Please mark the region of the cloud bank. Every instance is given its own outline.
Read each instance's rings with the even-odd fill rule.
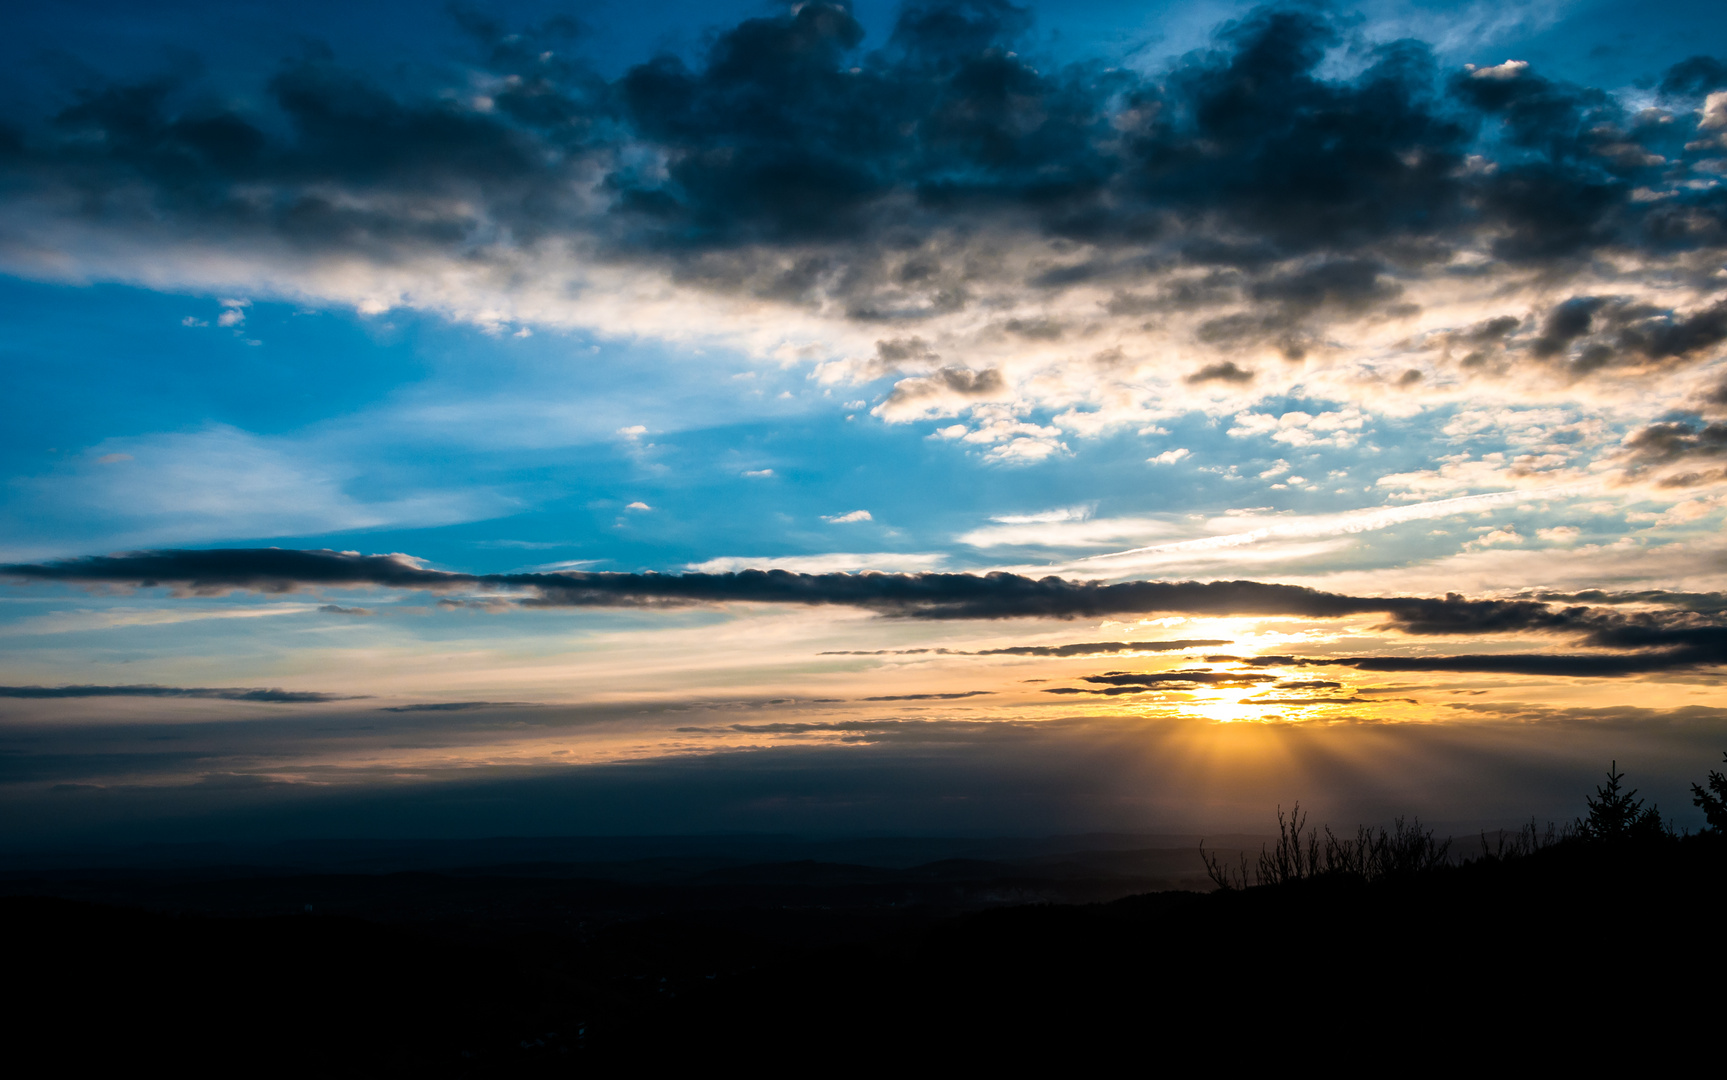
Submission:
[[[178,687],[149,684],[128,685],[0,686],[0,698],[46,699],[110,697],[182,698],[279,703],[313,703],[356,700],[368,695],[343,695],[306,691],[291,691],[278,688],[230,688]]]
[[[1031,47],[1032,13],[1002,0],[908,2],[884,41],[872,42],[844,3],[813,2],[723,29],[695,63],[660,55],[607,78],[586,64],[566,22],[519,28],[468,18],[474,48],[465,69],[434,89],[396,87],[311,49],[286,60],[246,106],[228,104],[180,78],[88,83],[47,114],[16,111],[0,127],[0,264],[16,273],[280,296],[378,312],[402,305],[492,327],[526,323],[732,343],[760,356],[807,363],[828,384],[886,381],[873,412],[886,421],[963,415],[944,431],[1005,464],[1067,452],[1066,438],[1192,410],[1244,417],[1243,434],[1301,447],[1359,440],[1361,418],[1345,409],[1255,411],[1255,403],[1295,396],[1396,413],[1453,405],[1484,389],[1575,402],[1636,423],[1682,425],[1629,445],[1634,457],[1714,453],[1706,421],[1660,419],[1672,407],[1721,416],[1719,358],[1727,324],[1717,273],[1727,246],[1720,61],[1700,56],[1672,68],[1648,101],[1552,79],[1520,59],[1443,69],[1426,42],[1384,39],[1321,7],[1271,4],[1218,27],[1210,45],[1149,73],[1093,59],[1059,64]],[[1708,467],[1683,473],[1696,485],[1721,479]]]
[[[698,604],[757,603],[852,607],[896,618],[931,620],[1034,618],[1066,619],[1148,614],[1285,616],[1324,619],[1380,615],[1385,627],[1412,636],[1443,637],[1544,634],[1565,635],[1591,647],[1637,652],[1634,656],[1603,658],[1600,673],[1659,670],[1727,662],[1727,621],[1688,594],[1647,610],[1577,604],[1561,607],[1536,599],[1346,595],[1295,585],[1250,581],[1134,581],[1111,583],[1001,573],[796,573],[780,570],[674,575],[577,571],[478,575],[428,569],[410,556],[270,548],[148,551],[35,564],[0,564],[0,574],[20,581],[141,587],[167,586],[192,595],[242,590],[278,595],[305,588],[366,587],[480,593],[481,599],[440,601],[486,608],[645,608]],[[1462,660],[1439,658],[1359,658],[1356,666],[1386,665],[1373,670],[1498,670],[1492,664],[1587,667],[1588,657],[1467,657],[1467,669],[1443,667]],[[1062,649],[1095,650],[1097,644],[1081,644],[1032,655],[1068,655]],[[1643,593],[1646,604],[1665,594]],[[1019,648],[991,651],[1012,656]]]

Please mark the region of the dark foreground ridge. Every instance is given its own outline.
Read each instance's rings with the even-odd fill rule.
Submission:
[[[0,913],[11,932],[10,980],[28,991],[10,1013],[13,1052],[90,1068],[173,1061],[181,1071],[313,1075],[612,1075],[673,1066],[827,1073],[879,1068],[1075,1065],[1102,1055],[1246,1062],[1296,1043],[1368,1063],[1486,1053],[1499,1062],[1552,1063],[1574,1053],[1628,1055],[1656,1072],[1683,1053],[1719,1054],[1721,901],[1727,894],[1727,780],[1713,772],[1696,793],[1712,829],[1677,837],[1612,774],[1575,827],[1485,838],[1462,860],[1416,826],[1336,837],[1303,828],[1298,813],[1256,854],[1243,837],[1210,846],[1213,890],[1196,847],[1131,850],[996,842],[999,859],[951,858],[904,866],[923,841],[845,842],[866,862],[747,862],[752,843],[614,862],[556,862],[380,872],[305,872],[288,867],[41,869],[7,873]]]

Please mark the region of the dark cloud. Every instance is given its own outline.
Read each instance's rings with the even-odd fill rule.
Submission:
[[[1727,422],[1719,421],[1706,424],[1680,421],[1650,424],[1627,438],[1624,444],[1631,466],[1636,471],[1688,459],[1720,457],[1727,454]]]
[[[1647,123],[1602,90],[1555,82],[1526,67],[1441,73],[1427,45],[1408,39],[1376,47],[1356,75],[1327,75],[1323,59],[1345,40],[1349,20],[1303,4],[1263,6],[1220,28],[1212,45],[1150,75],[1099,62],[1053,63],[1028,45],[1029,12],[998,0],[907,4],[884,43],[870,43],[844,4],[809,2],[723,30],[694,64],[662,55],[609,80],[570,58],[571,24],[555,20],[525,31],[469,14],[485,101],[465,81],[425,92],[390,89],[313,49],[282,64],[249,106],[230,105],[172,79],[87,86],[53,116],[11,116],[0,165],[10,196],[143,236],[391,262],[434,250],[474,261],[575,238],[604,259],[667,266],[682,283],[814,305],[833,301],[859,319],[912,318],[975,304],[992,281],[1049,290],[1106,276],[1143,280],[1180,265],[1228,271],[1224,293],[1253,307],[1209,326],[1212,341],[1265,337],[1298,357],[1315,321],[1398,311],[1405,279],[1448,266],[1455,251],[1487,244],[1502,263],[1545,266],[1553,280],[1596,254],[1714,252],[1727,246],[1727,199],[1719,190],[1670,182],[1707,157],[1689,113]],[[1608,328],[1620,355],[1680,360],[1721,339],[1722,313],[1633,314]],[[1024,264],[990,254],[982,237],[1028,236],[1094,250],[1082,265]],[[1537,348],[1556,356],[1606,315],[1583,297],[1546,320]],[[1666,73],[1663,94],[1694,97],[1721,83],[1721,61],[1696,56]],[[992,392],[994,373],[951,367],[922,387],[976,396]],[[1026,320],[1008,332],[1053,340],[1060,326]],[[1152,303],[1126,279],[1120,304]],[[1593,354],[1572,359],[1576,374],[1596,370]],[[1662,185],[1663,199],[1639,198],[1639,188]]]
[[[111,686],[106,685],[32,686],[0,686],[0,697],[39,699],[106,697],[186,698],[279,703],[310,703],[357,700],[370,695],[343,695],[305,691],[292,691],[275,688],[219,688],[175,687],[150,684]]]
[[[0,566],[0,574],[40,581],[111,582],[147,587],[165,585],[190,593],[218,593],[238,589],[267,593],[286,593],[307,587],[376,586],[400,588],[431,588],[479,580],[467,575],[451,575],[423,569],[407,556],[270,548],[147,551],[64,560],[48,564]]]
[[[1566,619],[1534,601],[1353,597],[1296,586],[1247,581],[1106,583],[1049,577],[1036,579],[1008,573],[808,574],[777,570],[675,575],[575,571],[481,575],[429,570],[407,556],[268,548],[145,551],[36,564],[0,565],[0,575],[31,581],[169,587],[195,595],[241,590],[283,594],[301,588],[374,586],[403,589],[514,591],[518,596],[473,601],[486,608],[513,603],[522,607],[653,606],[699,603],[754,602],[852,606],[895,616],[929,619],[1040,617],[1068,618],[1165,611],[1199,614],[1252,614],[1333,617],[1374,612],[1388,612],[1396,623],[1414,633],[1465,633],[1567,627]]]
[[[866,362],[859,374],[866,380],[894,374],[909,366],[918,367],[935,365],[941,357],[921,338],[913,337],[879,340],[875,343],[877,355]]]
[[[940,654],[967,655],[963,652],[941,649],[916,648],[912,649],[849,650],[829,650],[820,652],[816,655],[829,656],[866,656]]]
[[[1156,690],[1185,690],[1203,688],[1251,688],[1275,680],[1276,676],[1249,673],[1198,669],[1179,669],[1170,671],[1149,673],[1111,672],[1083,678],[1085,682],[1106,686],[1112,689],[1092,692],[1115,694]]]
[[[1588,590],[1573,592],[1538,590],[1525,594],[1530,598],[1538,601],[1603,605],[1642,604],[1676,608],[1710,614],[1727,613],[1727,593],[1685,593],[1662,590],[1640,590],[1622,591]]]
[[[465,701],[458,702],[421,703],[397,706],[383,707],[380,711],[396,713],[436,712],[450,712],[469,711],[479,709],[536,707],[538,703],[521,702]]]
[[[1236,662],[1252,667],[1345,667],[1378,672],[1468,672],[1548,676],[1609,677],[1683,670],[1727,664],[1727,634],[1718,627],[1710,627],[1695,635],[1698,644],[1676,644],[1674,640],[1687,635],[1657,633],[1640,640],[1637,635],[1624,635],[1624,645],[1629,651],[1655,643],[1666,646],[1639,651],[1555,654],[1537,653],[1510,653],[1413,656],[1304,657],[1285,655],[1250,657],[1206,657],[1212,662]]]
[[[1351,667],[1358,670],[1380,672],[1460,672],[1573,677],[1611,677],[1668,671],[1727,661],[1727,656],[1719,651],[1676,650],[1663,652],[1613,654],[1487,654],[1440,656],[1386,656],[1308,659],[1300,663],[1315,665]]]
[[[1460,330],[1440,335],[1437,342],[1448,354],[1461,353],[1455,360],[1464,369],[1494,369],[1502,366],[1506,353],[1507,339],[1522,325],[1523,319],[1507,315],[1487,319]]]
[[[1161,641],[1075,643],[1055,646],[1017,646],[970,651],[939,648],[927,648],[884,650],[843,650],[825,651],[817,655],[918,655],[923,654],[973,656],[999,656],[1068,657],[1102,655],[1125,652],[1147,652],[1178,651],[1191,648],[1232,644],[1229,640],[1213,639],[1177,639]]]
[[[1043,341],[1060,341],[1066,329],[1058,322],[1046,319],[1012,319],[1002,324],[1002,329],[1009,333],[1028,340]]]
[[[1253,381],[1255,375],[1254,371],[1241,369],[1232,361],[1223,361],[1218,363],[1204,366],[1186,377],[1185,381],[1190,384],[1202,384],[1208,382],[1223,382],[1235,384],[1245,384]]]
[[[1545,318],[1540,335],[1529,344],[1529,353],[1540,358],[1548,358],[1563,353],[1576,339],[1589,332],[1594,314],[1605,302],[1599,297],[1578,297],[1566,301],[1552,308]]]
[[[471,602],[485,608],[646,607],[735,602],[850,606],[894,617],[924,619],[1081,618],[1166,612],[1196,615],[1255,615],[1330,618],[1377,613],[1386,616],[1386,626],[1411,635],[1440,636],[1545,633],[1568,635],[1601,648],[1675,650],[1691,663],[1717,663],[1727,654],[1727,623],[1695,610],[1629,611],[1581,606],[1557,608],[1540,600],[1350,596],[1289,585],[1249,581],[1136,581],[1109,583],[999,573],[804,574],[778,570],[676,575],[576,571],[479,575],[425,569],[407,556],[273,549],[153,550],[46,563],[0,565],[0,575],[27,581],[169,587],[194,594],[241,589],[277,594],[301,588],[375,586],[408,589],[487,591],[498,595]]]
[[[1727,87],[1727,63],[1713,57],[1698,55],[1676,64],[1667,72],[1659,86],[1660,93],[1666,97],[1701,97],[1709,92]]]
[[[992,694],[992,691],[970,691],[966,692],[934,693],[923,693],[896,695],[887,695],[866,697],[860,700],[875,702],[882,701],[952,700]]]
[[[1192,648],[1232,644],[1230,641],[1217,639],[1177,639],[1162,641],[1110,642],[1079,643],[1056,646],[1019,646],[975,651],[972,655],[1016,655],[1046,657],[1064,657],[1098,655],[1123,652],[1157,651],[1178,651]]]
[[[906,379],[899,382],[883,404],[887,408],[914,405],[921,401],[951,397],[966,399],[984,398],[1001,395],[1007,391],[1007,385],[999,370],[993,368],[977,371],[951,366],[942,368],[928,376]]]
[[[1547,311],[1538,334],[1527,343],[1527,353],[1537,359],[1558,362],[1573,376],[1585,376],[1606,368],[1664,365],[1706,352],[1727,338],[1727,300],[1686,314],[1620,297],[1583,296],[1570,298]]]
[[[361,607],[345,607],[334,604],[325,604],[316,609],[321,613],[363,617],[375,616],[377,612],[373,609]]]
[[[1279,303],[1294,313],[1309,313],[1328,306],[1346,311],[1360,312],[1393,300],[1403,292],[1402,287],[1384,276],[1382,266],[1369,260],[1347,259],[1323,262],[1260,282],[1249,293],[1255,301]]]
[[[0,567],[0,574],[24,580],[95,584],[164,585],[196,594],[241,589],[277,594],[303,587],[381,586],[394,588],[483,590],[503,594],[467,603],[489,608],[646,607],[735,602],[852,606],[893,617],[923,619],[1084,618],[1167,612],[1198,615],[1277,615],[1316,618],[1382,613],[1386,627],[1411,635],[1465,637],[1534,633],[1566,635],[1595,648],[1619,650],[1623,655],[1490,655],[1459,657],[1392,657],[1323,661],[1370,670],[1467,670],[1546,674],[1616,675],[1727,663],[1727,621],[1694,605],[1648,611],[1579,605],[1556,607],[1540,600],[1347,596],[1303,587],[1250,581],[1105,583],[1007,574],[797,574],[780,570],[678,575],[584,572],[473,575],[425,569],[407,557],[274,549],[217,549],[142,552]],[[1289,657],[1258,657],[1248,663],[1296,662]],[[1208,662],[1227,662],[1231,657],[1207,657]],[[1209,681],[1188,673],[1190,684]]]

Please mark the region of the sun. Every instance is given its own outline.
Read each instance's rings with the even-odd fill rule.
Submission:
[[[1266,706],[1249,703],[1246,699],[1256,693],[1256,689],[1220,690],[1185,704],[1184,708],[1214,723],[1236,723],[1261,721],[1268,719]]]

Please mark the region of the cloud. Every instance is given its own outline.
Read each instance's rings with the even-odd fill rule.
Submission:
[[[379,711],[398,713],[442,712],[458,712],[482,709],[536,707],[538,703],[522,702],[461,701],[455,702],[421,703],[397,706],[382,707]]]
[[[1516,530],[1514,524],[1490,529],[1476,538],[1466,542],[1463,546],[1465,550],[1472,550],[1495,545],[1523,543],[1524,539]]]
[[[1278,677],[1247,672],[1214,671],[1206,669],[1179,669],[1170,671],[1147,673],[1121,672],[1108,672],[1100,675],[1084,677],[1083,681],[1112,688],[1096,692],[1116,694],[1152,690],[1185,690],[1203,687],[1224,688],[1252,688],[1262,683],[1274,681]]]
[[[635,501],[626,505],[625,509],[628,511],[649,511],[653,508],[644,502]]]
[[[1682,421],[1671,421],[1647,425],[1627,437],[1622,445],[1633,475],[1664,466],[1700,459],[1713,459],[1727,456],[1727,422],[1718,421],[1705,424]],[[1705,478],[1693,471],[1669,473],[1659,481],[1662,486],[1678,487],[1693,486]],[[1718,469],[1711,475],[1720,475]]]
[[[989,656],[994,655],[1060,657],[1099,655],[1124,652],[1143,652],[1179,651],[1193,648],[1212,647],[1231,644],[1227,639],[1176,639],[1163,641],[1105,642],[1078,643],[1053,646],[1017,646],[978,650],[967,655]]]
[[[275,688],[219,688],[175,687],[150,684],[112,686],[99,685],[37,686],[0,686],[0,697],[40,699],[107,697],[187,698],[276,703],[311,703],[358,700],[369,695],[343,695],[305,691],[292,691]]]
[[[1636,654],[1478,654],[1443,656],[1387,656],[1307,659],[1296,662],[1310,665],[1339,666],[1374,672],[1460,672],[1595,678],[1611,678],[1684,669],[1704,664],[1727,663],[1727,655],[1718,648],[1711,650],[1690,649]]]
[[[1502,492],[1332,514],[1274,519],[1257,528],[1083,557],[1071,564],[1077,568],[1093,564],[1130,566],[1139,561],[1181,553],[1236,548],[1276,540],[1355,535],[1411,522],[1472,513],[1529,499],[1528,492]],[[1287,469],[1287,463],[1281,462],[1266,473],[1276,477]],[[1233,524],[1240,518],[1223,518],[1221,522]],[[1568,488],[1551,494],[1570,494]],[[1291,477],[1289,483],[1299,482],[1300,478]]]
[[[861,700],[874,702],[881,701],[945,700],[961,699],[992,694],[992,691],[969,691],[965,692],[904,694],[900,695],[887,695],[867,697]]]
[[[243,324],[245,320],[245,313],[242,309],[235,307],[229,307],[224,309],[217,320],[217,325],[224,327],[237,327]]]
[[[1248,581],[1077,581],[1052,576],[1038,579],[1007,573],[795,573],[779,570],[673,575],[579,571],[477,575],[433,570],[408,556],[274,549],[215,549],[143,552],[87,557],[52,563],[0,565],[0,575],[25,581],[170,587],[194,595],[240,590],[279,594],[303,588],[372,586],[421,590],[482,592],[480,600],[442,598],[441,604],[484,609],[594,607],[645,608],[738,602],[848,606],[892,617],[931,620],[1027,618],[1063,619],[1152,614],[1293,616],[1319,619],[1378,614],[1389,628],[1417,636],[1566,634],[1596,648],[1647,651],[1647,657],[1623,659],[1625,664],[1648,663],[1647,671],[1727,661],[1727,622],[1691,609],[1637,611],[1579,606],[1558,608],[1534,599],[1474,599],[1456,594],[1436,598],[1354,596],[1283,584]]]
[[[870,412],[891,422],[904,422],[930,415],[951,415],[980,400],[993,400],[1011,396],[1000,371],[995,369],[977,371],[956,367],[944,367],[929,376],[910,378],[897,382],[887,399]]]
[[[1191,455],[1187,448],[1176,448],[1159,454],[1147,459],[1147,463],[1159,465],[1171,465]]]
[[[1508,60],[1500,64],[1487,67],[1478,67],[1473,64],[1466,64],[1465,69],[1472,79],[1488,79],[1504,81],[1517,78],[1524,75],[1529,69],[1529,62],[1520,60]]]
[[[818,655],[921,655],[1066,657],[1106,655],[1128,652],[1159,652],[1228,645],[1232,641],[1221,639],[1178,639],[1161,641],[1109,642],[1076,643],[1059,645],[1015,646],[976,650],[958,650],[943,648],[887,649],[883,650],[828,650]]]
[[[263,437],[220,424],[198,430],[107,440],[92,462],[67,462],[54,472],[15,480],[17,499],[0,529],[0,540],[13,550],[38,548],[48,535],[60,542],[97,522],[106,545],[200,542],[216,537],[303,535],[376,527],[441,525],[488,516],[509,505],[509,500],[486,491],[437,488],[370,494],[351,457],[280,437]]]
[[[1727,221],[1717,184],[1720,61],[1696,56],[1667,72],[1652,122],[1641,99],[1554,80],[1525,60],[1447,71],[1410,35],[1301,4],[1260,6],[1218,27],[1209,44],[1149,71],[1088,57],[1069,64],[1041,55],[1026,12],[1001,3],[908,4],[883,42],[869,42],[846,6],[817,1],[721,28],[692,60],[660,55],[610,78],[570,59],[537,29],[481,28],[482,53],[460,83],[394,88],[315,53],[270,70],[261,86],[222,95],[170,78],[87,82],[56,113],[9,116],[0,262],[14,273],[345,304],[370,314],[403,305],[498,329],[548,325],[727,342],[764,356],[793,340],[829,382],[896,380],[872,411],[889,422],[999,408],[1030,424],[1032,409],[1063,410],[1082,434],[1200,409],[1245,414],[1241,429],[1298,446],[1344,446],[1367,430],[1366,411],[1443,406],[1510,378],[1518,391],[1628,408],[1591,387],[1629,378],[1670,397],[1654,378],[1711,358],[1727,338],[1727,312],[1709,275],[1727,246]],[[994,459],[1027,461],[1059,453],[1057,439],[1020,435],[992,442]],[[1245,406],[1299,389],[1315,406],[1275,413]],[[248,309],[236,298],[217,317],[239,329]],[[1355,63],[1330,63],[1346,41]]]
[[[1086,506],[1060,508],[1029,514],[996,515],[989,518],[993,522],[1010,525],[1041,524],[1060,522],[1076,522],[1090,520],[1094,507]]]
[[[361,617],[376,616],[377,610],[363,607],[346,607],[334,604],[320,605],[316,610],[321,613]]]
[[[943,553],[873,552],[869,553],[830,553],[773,557],[751,557],[723,556],[685,565],[686,572],[707,574],[730,573],[752,569],[767,570],[782,570],[801,573],[853,573],[861,571],[902,572],[922,572],[936,569],[948,561],[948,556]]]
[[[1223,361],[1200,368],[1185,378],[1188,384],[1201,384],[1209,382],[1221,382],[1237,384],[1251,383],[1255,377],[1255,373],[1238,367],[1233,361]]]
[[[835,524],[873,521],[871,513],[866,510],[857,510],[837,515],[823,515],[822,520]]]

